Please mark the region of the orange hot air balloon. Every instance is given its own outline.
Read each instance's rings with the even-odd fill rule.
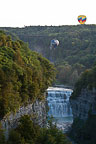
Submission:
[[[87,19],[85,15],[79,15],[78,18],[78,22],[81,24],[85,24],[86,20]]]

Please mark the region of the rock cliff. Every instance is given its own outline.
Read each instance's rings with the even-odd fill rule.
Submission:
[[[89,113],[96,114],[96,89],[89,90],[87,89],[82,89],[80,94],[79,95],[79,96],[74,99],[71,98],[70,100],[71,106],[72,107],[73,119],[77,118],[78,116],[78,118],[83,120],[87,120],[88,116]]]
[[[70,136],[76,143],[81,144],[96,144],[96,111],[96,65],[91,69],[86,70],[84,73],[83,72],[80,78],[75,85],[73,92],[70,98],[70,101],[73,113],[73,118],[74,118],[72,126],[70,132]]]
[[[38,124],[42,127],[45,126],[46,122],[46,107],[47,105],[46,100],[42,101],[38,101],[38,99],[35,103],[31,104],[29,104],[26,106],[21,107],[15,114],[12,113],[8,116],[3,118],[1,121],[2,126],[5,131],[5,136],[8,137],[8,134],[10,130],[17,127],[19,120],[23,115],[31,115],[33,121]]]

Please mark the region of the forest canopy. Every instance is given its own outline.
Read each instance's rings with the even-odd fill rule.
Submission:
[[[74,92],[72,94],[71,99],[77,98],[79,96],[82,89],[87,89],[91,90],[95,88],[96,88],[96,65],[95,65],[90,69],[88,69],[84,72],[82,74],[76,83],[74,88]]]
[[[90,25],[84,24],[86,25],[73,25],[67,26],[69,25],[61,26],[26,26],[22,28],[12,28],[8,27],[0,28],[6,31],[6,33],[10,33],[14,39],[14,37],[13,34],[17,36],[22,40],[29,43],[29,48],[42,54],[43,56],[47,58],[52,62],[54,62],[55,66],[58,71],[56,79],[57,79],[56,83],[60,84],[73,85],[73,87],[76,81],[77,81],[81,74],[84,70],[92,67],[96,61],[96,25]],[[56,39],[60,42],[59,46],[54,49],[50,50],[50,43],[52,39]],[[66,70],[68,73],[66,76]]]
[[[41,100],[44,99],[44,93],[46,89],[50,86],[55,77],[55,69],[53,65],[47,59],[43,57],[39,54],[29,49],[27,44],[20,40],[15,40],[17,41],[12,40],[11,36],[5,34],[4,32],[0,31],[0,118],[1,118],[6,114],[12,111],[15,112],[20,106],[25,104],[29,102],[29,101],[33,102],[37,99]]]

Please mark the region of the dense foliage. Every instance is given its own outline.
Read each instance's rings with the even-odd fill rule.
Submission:
[[[14,130],[11,131],[9,135],[9,140],[8,138],[7,144],[71,144],[67,139],[65,135],[61,132],[63,131],[58,130],[55,125],[52,124],[52,121],[49,122],[48,127],[50,128],[41,128],[37,125],[36,125],[31,121],[29,116],[26,115],[21,118],[19,126]]]
[[[72,126],[72,128],[69,135],[77,144],[96,144],[96,115],[89,115],[89,117],[85,123],[83,120],[78,119],[78,118],[74,120],[74,122]]]
[[[44,58],[39,54],[35,52],[32,52],[25,43],[20,40],[13,41],[10,36],[9,36],[3,33],[5,32],[0,31],[0,118],[4,117],[3,116],[11,111],[15,112],[20,106],[21,105],[23,105],[29,102],[30,101],[34,101],[37,99],[42,99],[44,98],[43,94],[48,87],[52,82],[55,77],[55,69],[53,65],[46,59]]]
[[[75,83],[83,71],[88,68],[91,68],[94,63],[96,60],[96,25],[85,25],[69,26],[65,25],[67,26],[32,26],[21,28],[12,28],[8,27],[4,28],[0,28],[1,29],[3,29],[8,32],[9,31],[14,34],[15,34],[21,39],[24,41],[29,43],[29,46],[31,49],[40,53],[42,53],[43,56],[47,58],[51,61],[55,63],[56,67],[59,72],[57,74],[57,82],[60,83],[72,85]],[[50,50],[50,41],[55,38],[58,39],[60,41],[60,45],[55,49]],[[65,73],[68,72],[68,74]],[[66,69],[67,66],[67,71]]]
[[[0,122],[0,144],[5,144],[5,141],[4,130],[2,130],[2,127]]]
[[[96,88],[96,66],[95,66],[91,69],[89,69],[84,72],[76,83],[74,89],[74,90],[71,97],[69,97],[73,99],[79,96],[82,89],[86,89],[84,88],[92,90],[94,88]]]

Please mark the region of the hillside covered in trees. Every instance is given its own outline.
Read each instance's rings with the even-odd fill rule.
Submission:
[[[0,28],[1,29],[5,30],[7,33],[11,33],[13,36],[13,38],[16,34],[18,40],[18,37],[22,40],[26,42],[28,42],[30,49],[31,49],[40,53],[45,57],[49,59],[52,62],[54,62],[56,67],[59,72],[58,74],[57,72],[57,82],[64,84],[73,85],[77,80],[81,74],[85,69],[90,68],[94,65],[94,62],[96,62],[96,25],[78,25],[76,26],[26,26],[23,28],[12,28],[8,27],[4,28]],[[58,39],[60,43],[58,47],[55,49],[50,50],[50,41],[55,38]]]
[[[13,41],[10,35],[6,35],[3,31],[0,31],[0,120],[5,116],[11,113],[12,112],[16,112],[19,108],[21,106],[25,105],[25,106],[29,103],[34,103],[35,99],[41,100],[45,98],[44,95],[45,90],[51,85],[55,77],[55,71],[56,71],[53,65],[47,59],[43,57],[39,54],[30,50],[27,45],[23,41],[19,40]],[[1,120],[0,123],[0,144],[53,144],[71,144],[62,131],[58,130],[56,126],[52,124],[52,121],[49,121],[48,128],[42,128],[38,125],[33,123],[32,118],[28,115],[24,115],[26,116],[21,117],[18,127],[10,130],[8,139],[6,139],[5,134],[4,136],[5,130],[3,130],[1,124]]]
[[[40,100],[44,99],[44,93],[45,91],[52,82],[55,77],[55,69],[53,65],[45,58],[44,58],[39,54],[35,52],[32,52],[24,42],[20,40],[14,41],[12,40],[10,36],[5,34],[4,32],[0,31],[0,119],[7,114],[13,111],[14,112],[22,105],[26,104],[31,101],[32,102],[33,102],[37,99],[41,99]]]
[[[76,99],[79,95],[80,94],[82,89],[87,89],[92,90],[94,87],[96,90],[96,65],[90,69],[85,70],[82,74],[78,80],[75,84],[74,88],[74,92],[72,94],[71,99]]]

